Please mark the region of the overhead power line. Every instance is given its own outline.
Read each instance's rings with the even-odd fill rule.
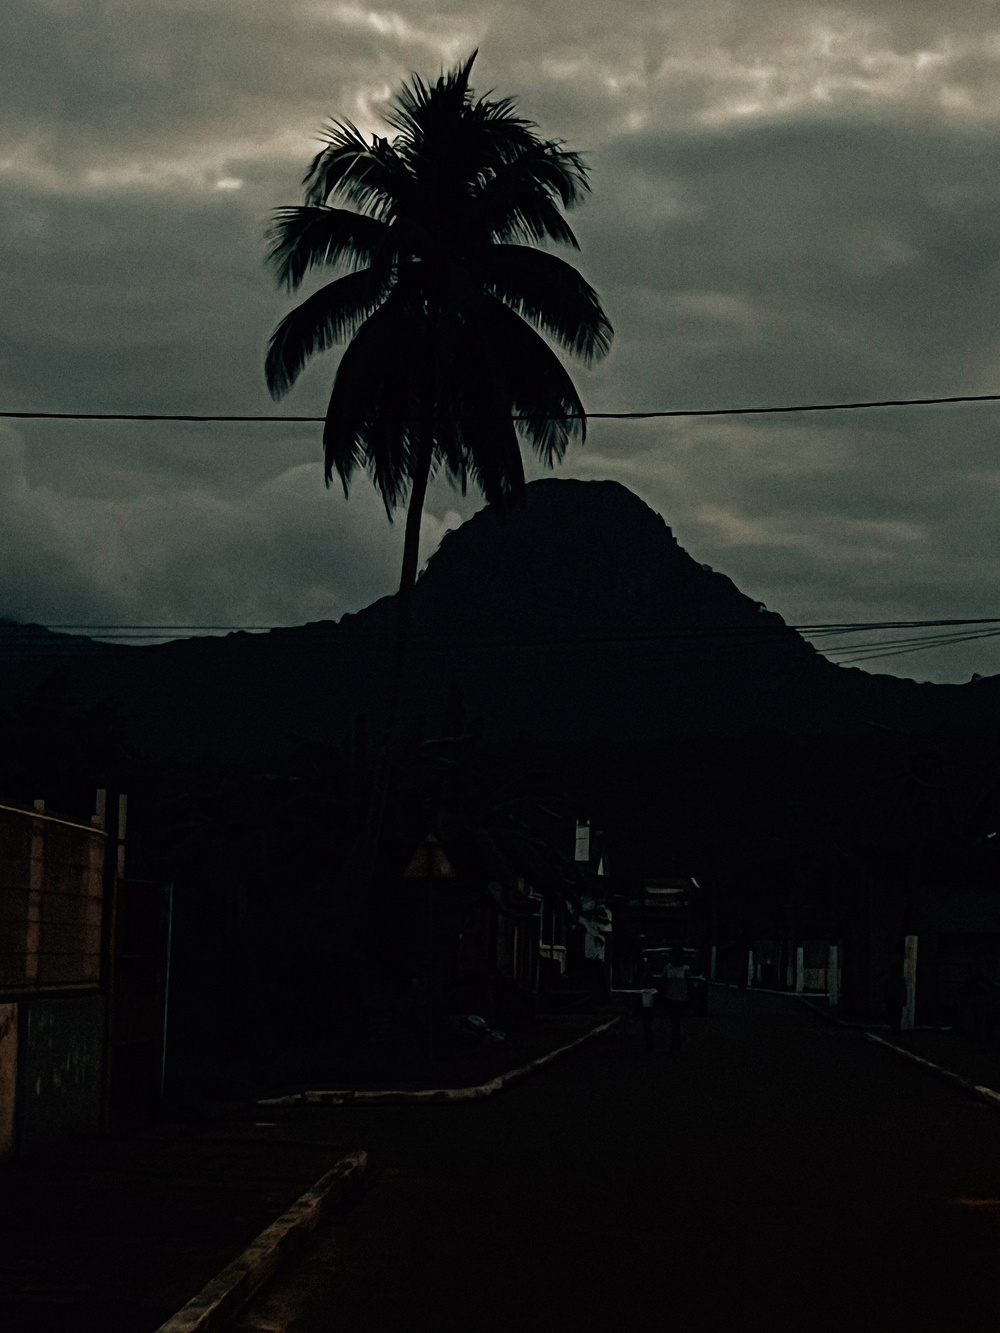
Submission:
[[[826,654],[853,652],[862,647],[867,650],[850,657],[840,657],[839,665],[851,665],[861,662],[961,643],[966,643],[994,637],[1000,635],[1000,628],[970,633],[955,632],[938,636],[933,635],[920,639],[888,641],[878,645],[852,645],[851,647],[829,648],[822,651]]]
[[[52,631],[81,630],[104,631],[132,631],[136,630],[153,631],[227,631],[233,632],[266,631],[279,629],[298,628],[285,625],[113,625],[105,625],[74,623],[51,624],[41,627]]]
[[[562,644],[648,644],[658,642],[670,645],[673,651],[700,652],[721,648],[764,646],[785,631],[794,631],[811,640],[870,632],[915,629],[940,631],[897,637],[875,642],[823,646],[821,652],[845,666],[878,659],[1000,636],[1000,617],[980,618],[804,624],[798,625],[676,626],[657,631],[511,638],[472,639],[472,647],[538,647]],[[285,625],[98,625],[73,622],[44,627],[52,631],[86,631],[88,643],[110,647],[136,641],[146,644],[181,634],[210,636],[222,632],[261,633],[299,628]],[[0,647],[15,651],[41,647],[44,641],[29,633],[17,634],[18,625],[7,625],[0,633]],[[464,639],[463,635],[414,636],[412,648],[426,650]],[[46,654],[77,655],[81,650],[64,639],[58,644],[45,644]],[[348,638],[382,642],[386,633],[351,629]],[[310,649],[319,650],[320,644],[310,644]]]
[[[547,420],[580,420],[607,419],[634,420],[663,418],[766,414],[850,410],[873,408],[1000,401],[1000,394],[982,394],[920,398],[873,400],[837,403],[815,403],[754,407],[608,412],[589,412],[548,417]],[[116,413],[88,413],[0,411],[0,418],[23,419],[109,421],[166,421],[234,423],[325,423],[325,416]],[[528,419],[518,416],[514,420]]]
[[[822,634],[833,635],[848,632],[867,630],[942,627],[988,624],[1000,624],[1000,617],[992,618],[958,619],[942,619],[889,621],[802,624],[787,627],[812,637]]]
[[[832,635],[856,631],[1000,624],[1000,617],[985,618],[855,622],[824,622],[775,626],[768,624],[759,626],[761,631],[773,632],[789,629],[812,637],[824,634]],[[60,624],[49,624],[42,627],[51,631],[83,630],[98,631],[217,631],[240,632],[282,630],[301,627],[278,624],[254,625],[243,624],[211,625],[98,624],[73,622]],[[677,626],[657,633],[654,637],[677,634],[717,634],[729,632],[742,634],[753,628],[748,626]],[[22,628],[15,624],[8,624],[9,629]],[[581,641],[590,636],[580,636]],[[620,636],[627,639],[636,636]]]

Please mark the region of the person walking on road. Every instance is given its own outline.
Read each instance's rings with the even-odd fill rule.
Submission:
[[[642,1027],[644,1049],[651,1052],[655,1047],[653,1024],[655,1013],[655,1002],[658,997],[656,981],[647,963],[642,970],[638,979],[639,997],[638,1010]]]
[[[684,949],[676,948],[672,952],[663,976],[664,999],[666,1012],[670,1020],[670,1039],[669,1054],[677,1054],[682,1049],[682,1019],[687,1010],[689,997],[688,978],[691,968],[684,962]]]

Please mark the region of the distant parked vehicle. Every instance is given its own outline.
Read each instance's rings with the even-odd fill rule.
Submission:
[[[702,950],[692,947],[683,947],[684,963],[691,969],[688,975],[689,1011],[694,1014],[705,1015],[708,1011],[709,984]],[[643,962],[649,969],[658,984],[675,949],[682,946],[645,948],[642,953]]]

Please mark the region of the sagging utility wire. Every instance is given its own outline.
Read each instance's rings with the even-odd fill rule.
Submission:
[[[855,410],[876,408],[1000,401],[1000,394],[979,394],[918,398],[853,401],[840,403],[813,403],[775,406],[637,411],[585,412],[581,419],[644,420],[648,419]],[[241,423],[323,423],[327,418],[318,416],[129,413],[91,413],[0,411],[0,418],[25,419],[111,421],[163,421]],[[546,418],[550,420],[581,420],[580,414],[564,414]],[[526,419],[515,415],[514,420]]]

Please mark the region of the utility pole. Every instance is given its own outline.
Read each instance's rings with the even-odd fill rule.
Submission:
[[[906,996],[901,1016],[900,1027],[902,1031],[912,1031],[915,1025],[916,1001],[916,978],[918,937],[914,935],[906,935],[904,941],[903,974]]]

